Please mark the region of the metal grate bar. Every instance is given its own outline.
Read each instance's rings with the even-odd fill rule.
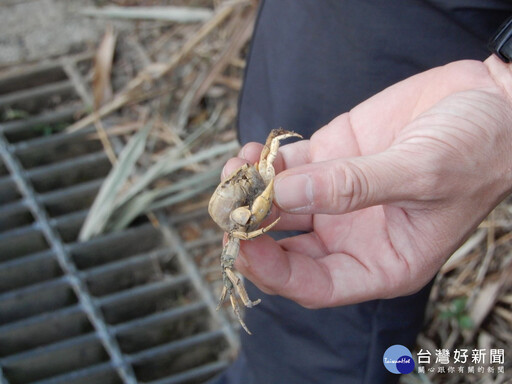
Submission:
[[[192,348],[206,342],[214,342],[219,340],[223,335],[223,331],[210,331],[176,342],[169,343],[164,345],[147,350],[142,353],[130,356],[130,362],[133,364],[140,364],[151,360],[156,357],[189,348]],[[170,377],[149,382],[148,384],[166,384],[170,383],[177,384],[186,382],[194,379],[210,377],[214,374],[226,368],[229,363],[224,360],[207,364],[176,374],[174,374]],[[82,378],[85,379],[79,383],[94,383],[92,376],[106,374],[113,369],[109,363],[103,363],[89,367],[33,383],[34,384],[67,384],[71,382],[75,383]]]
[[[44,250],[48,248],[46,241],[37,224],[33,224],[29,226],[13,229],[7,232],[2,232],[0,235],[0,261],[4,261],[15,258],[18,255],[25,255]]]
[[[18,201],[16,202],[8,203],[0,207],[0,232],[10,229],[18,227],[31,222],[33,219],[29,212],[28,208],[23,201]]]
[[[76,64],[89,62],[94,55],[94,52],[87,51],[71,56],[73,57],[66,56],[65,59],[47,60],[33,64],[28,66],[18,67],[17,66],[5,71],[0,76],[0,89],[1,93],[11,93],[20,89],[33,88],[46,83],[54,83],[67,78],[66,68],[63,68],[63,61],[64,61],[76,67]]]
[[[97,167],[98,164],[108,160],[107,155],[102,151],[100,151],[70,159],[64,162],[42,166],[27,170],[26,173],[27,178],[33,182],[41,178],[53,177],[55,175],[66,174],[70,171],[77,168],[93,167]]]
[[[129,357],[129,361],[133,364],[141,363],[147,361],[149,361],[158,356],[165,355],[178,352],[189,349],[202,343],[203,343],[222,338],[223,334],[222,330],[216,330],[214,331],[209,331],[198,334],[188,338],[172,342],[148,349]]]
[[[38,137],[12,144],[10,144],[10,148],[13,153],[18,155],[23,152],[35,151],[42,147],[55,146],[69,142],[76,142],[77,138],[83,139],[89,135],[96,132],[94,127],[88,127],[81,130],[73,132],[56,133],[51,135]],[[98,147],[102,149],[101,145],[102,144],[96,141]]]
[[[15,322],[4,325],[0,327],[0,356],[5,355],[9,356],[13,353],[18,353],[42,346],[52,342],[61,341],[68,337],[72,337],[81,334],[81,332],[89,332],[93,329],[87,321],[86,314],[81,310],[80,306],[77,304],[49,313],[45,313]]]
[[[214,374],[218,373],[223,370],[226,369],[229,363],[225,361],[220,361],[218,362],[210,363],[194,369],[175,375],[172,377],[154,381],[149,382],[148,384],[178,384],[190,381],[190,380],[203,378],[210,377]]]
[[[199,356],[201,352],[215,345],[219,345],[224,339],[224,331],[219,330],[201,333],[185,339],[165,344],[142,352],[131,356],[130,361],[136,370],[139,366],[141,370],[149,364],[150,368],[146,370],[150,371],[153,367],[154,362],[159,360],[163,357],[171,356],[176,357],[175,364],[179,363],[179,357],[182,352],[189,350],[195,350]],[[208,364],[212,364],[207,362],[198,367],[187,369],[178,373],[174,372],[172,376],[164,379],[152,380],[151,374],[147,374],[149,383],[157,383],[170,381],[176,383],[182,383],[193,378],[204,376],[205,372],[204,367]],[[228,363],[224,360],[215,363],[220,363],[225,366]]]
[[[68,199],[74,197],[73,195],[91,194],[95,195],[103,183],[103,179],[98,179],[61,189],[51,192],[45,193],[40,196],[40,202],[43,204],[49,204],[58,201],[62,200],[64,198]]]
[[[149,251],[156,246],[160,246],[161,238],[161,233],[149,223],[129,228],[123,231],[110,233],[103,236],[97,237],[85,242],[71,242],[67,247],[76,267],[83,270],[105,264],[140,253]]]
[[[14,332],[19,329],[29,326],[33,324],[37,324],[47,320],[55,319],[76,313],[80,312],[80,308],[79,304],[74,304],[76,305],[69,306],[50,312],[43,313],[38,315],[22,319],[18,321],[8,323],[0,326],[0,334],[8,334]]]
[[[34,382],[31,384],[68,384],[72,382],[75,383],[79,382],[82,384],[93,384],[95,381],[95,377],[101,376],[114,375],[112,366],[110,362],[107,362],[76,370],[70,373],[67,373],[50,378],[39,381]],[[113,383],[117,383],[114,378],[110,381]]]
[[[51,250],[47,250],[36,253],[23,257],[0,263],[0,296],[4,291],[20,289],[25,286],[48,280],[60,276],[61,272]]]
[[[10,142],[15,142],[25,138],[29,130],[36,126],[60,123],[67,120],[71,121],[77,113],[81,112],[82,108],[78,107],[66,107],[56,111],[52,111],[22,120],[7,122],[3,122],[0,126],[0,132],[3,132]],[[18,138],[23,134],[25,134],[22,138]]]
[[[48,97],[57,93],[65,94],[69,94],[73,93],[74,89],[73,83],[67,79],[63,81],[47,85],[43,85],[38,87],[20,91],[14,92],[0,97],[0,107],[9,106],[14,105],[21,102],[25,100],[30,100],[48,98]]]
[[[43,193],[51,190],[57,187],[60,189],[70,186],[89,181],[96,180],[105,176],[110,168],[110,164],[108,158],[104,152],[96,152],[84,155],[61,162],[52,164],[40,165],[25,171],[25,178],[30,181],[34,189],[39,193]],[[10,203],[20,198],[13,178],[10,176],[0,176],[0,196],[3,203]],[[28,207],[24,201],[23,204]]]
[[[29,316],[34,315],[49,309],[57,309],[70,304],[74,304],[74,297],[70,297],[69,293],[70,289],[68,280],[65,275],[58,278],[47,282],[45,282],[22,288],[15,291],[10,291],[0,295],[1,306],[0,307],[0,323],[5,323],[16,320],[22,316]],[[15,303],[24,303],[23,313],[15,310]],[[47,293],[49,297],[40,297],[42,293]]]
[[[120,302],[125,301],[136,300],[138,296],[143,296],[154,293],[156,291],[164,291],[169,288],[173,288],[185,284],[190,279],[185,275],[181,275],[176,277],[166,279],[156,282],[116,293],[97,299],[98,305],[105,306],[112,304],[120,304]]]
[[[148,253],[139,254],[117,261],[95,267],[90,268],[86,271],[82,273],[83,278],[88,278],[115,271],[122,269],[128,269],[141,264],[148,261],[155,261],[166,258],[172,257],[173,251],[167,248],[162,248],[160,249],[155,249]]]
[[[46,239],[55,253],[59,262],[60,266],[67,275],[75,293],[94,327],[103,346],[106,350],[113,364],[124,383],[131,384],[136,384],[137,380],[131,366],[126,362],[116,341],[109,332],[106,324],[101,313],[95,306],[84,283],[80,280],[76,266],[75,266],[62,243],[58,234],[50,227],[48,218],[46,213],[40,206],[35,197],[35,193],[30,183],[23,174],[22,168],[18,161],[12,154],[12,150],[2,134],[0,136],[0,153],[3,159],[4,164],[9,170],[13,179],[24,197],[30,209],[32,214],[37,220]]]
[[[195,313],[206,308],[206,305],[202,302],[197,302],[183,306],[174,308],[167,311],[161,312],[139,319],[137,319],[114,326],[113,331],[117,334],[130,330],[137,327],[145,327],[149,325],[153,325],[158,322],[170,320],[183,317],[188,314]]]
[[[74,222],[78,222],[81,224],[85,219],[89,210],[86,209],[78,211],[74,212],[55,218],[51,218],[49,221],[50,225],[54,227],[69,225]]]
[[[81,335],[73,338],[69,338],[65,340],[55,343],[45,347],[44,352],[37,349],[32,349],[27,351],[9,355],[9,356],[2,359],[2,364],[7,365],[20,360],[25,360],[32,359],[39,356],[43,354],[50,354],[57,350],[66,349],[66,348],[70,349],[81,344],[90,343],[97,340],[97,335],[93,333],[88,333],[90,334]]]

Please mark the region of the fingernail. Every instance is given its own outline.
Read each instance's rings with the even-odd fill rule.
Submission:
[[[243,159],[245,159],[245,152],[246,146],[243,146],[240,150],[237,156]]]
[[[293,175],[285,177],[277,178],[274,186],[276,203],[283,209],[291,212],[300,211],[311,206],[313,203],[313,184],[310,176],[306,174],[301,174],[297,175]]]
[[[228,175],[226,169],[226,167],[224,166],[221,173],[221,180],[223,181]]]

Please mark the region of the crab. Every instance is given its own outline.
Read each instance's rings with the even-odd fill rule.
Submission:
[[[259,161],[253,165],[245,164],[236,170],[232,174],[219,184],[210,200],[208,210],[210,215],[220,228],[227,232],[227,240],[221,255],[221,262],[223,286],[217,310],[228,296],[233,310],[239,322],[247,333],[251,334],[241,317],[238,301],[233,290],[237,291],[244,305],[250,308],[260,303],[260,299],[254,301],[250,300],[242,280],[233,270],[234,264],[239,252],[241,240],[248,240],[259,236],[272,229],[278,222],[279,218],[263,228],[258,228],[271,211],[274,190],[273,185],[275,174],[273,163],[277,155],[280,141],[290,137],[303,138],[299,134],[279,128],[271,131],[262,150]]]

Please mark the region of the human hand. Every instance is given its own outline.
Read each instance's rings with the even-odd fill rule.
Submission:
[[[425,72],[392,86],[335,119],[313,135],[311,139],[283,146],[276,161],[275,204],[269,222],[280,216],[277,230],[301,230],[309,233],[277,241],[267,236],[243,242],[236,267],[263,291],[292,299],[304,306],[314,308],[349,304],[379,298],[389,298],[413,293],[425,285],[434,275],[450,254],[461,244],[488,213],[510,192],[512,185],[512,70],[492,56],[485,63],[470,61],[457,62]],[[230,159],[224,170],[225,175],[244,163],[257,161],[262,145],[251,142],[243,148],[238,158]]]

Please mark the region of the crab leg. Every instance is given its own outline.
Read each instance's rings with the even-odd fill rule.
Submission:
[[[239,294],[245,306],[251,308],[262,301],[259,299],[253,302],[249,298],[246,290],[240,278],[230,269],[225,269],[226,273],[232,284],[236,287]],[[235,295],[231,293],[230,298],[231,304],[234,312],[241,325],[248,334],[251,334],[245,323],[241,317],[239,306]]]
[[[245,323],[241,318],[239,306],[236,298],[234,295],[230,295],[230,299],[233,310],[239,322],[246,332],[250,335],[252,335],[252,334],[247,327]]]
[[[234,273],[232,269],[226,269],[226,273],[228,277],[232,283],[236,288],[243,302],[246,307],[251,308],[256,305],[260,303],[261,301],[260,299],[254,300],[256,301],[251,301],[241,279]]]
[[[232,269],[237,256],[238,256],[240,244],[240,239],[230,235],[221,255],[221,265],[223,277],[223,284],[224,284],[217,309],[218,310],[228,295],[230,300],[233,310],[238,320],[244,329],[250,334],[251,334],[241,317],[238,302],[232,288],[235,288],[246,307],[252,307],[258,304],[261,300],[251,301],[241,279],[234,273]]]
[[[226,297],[228,293],[228,289],[225,284],[222,289],[221,295],[217,306],[216,308],[217,312],[220,308],[222,304],[226,298]]]
[[[273,179],[275,175],[275,171],[272,165],[277,155],[278,150],[280,141],[290,137],[294,137],[303,138],[300,134],[280,128],[272,130],[268,137],[260,155],[260,160],[258,164],[258,170],[262,176],[266,183],[268,183]]]
[[[247,240],[252,239],[261,235],[267,232],[271,229],[277,224],[280,219],[280,217],[279,216],[276,220],[269,225],[265,227],[248,233],[239,231],[232,232],[232,236],[239,239],[243,240]]]
[[[221,263],[223,282],[224,286],[221,295],[219,304],[218,308],[222,303],[227,295],[231,295],[231,292],[233,288],[233,284],[226,274],[226,270],[232,269],[237,256],[238,256],[240,245],[240,240],[237,238],[235,238],[230,235],[226,244],[223,249],[221,256]]]

